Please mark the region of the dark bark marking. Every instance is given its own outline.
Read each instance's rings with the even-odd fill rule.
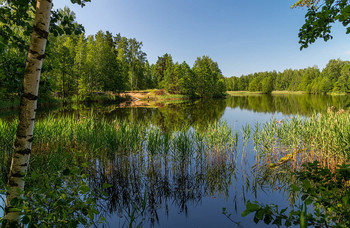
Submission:
[[[9,207],[5,207],[4,214],[8,214],[8,213],[10,209],[11,208],[12,208],[10,205]],[[5,220],[5,223],[9,222]],[[9,195],[9,194],[8,193],[8,195]]]
[[[45,54],[41,55],[40,54],[37,58],[39,61],[45,58]]]
[[[28,148],[24,150],[20,150],[15,153],[17,153],[23,155],[27,155],[31,153],[31,149],[28,149]]]
[[[26,163],[20,165],[21,167],[25,167],[29,165]]]
[[[26,137],[25,135],[21,135],[17,134],[16,137],[19,139],[27,138]],[[17,146],[20,146],[18,145],[14,144]]]
[[[28,51],[28,52],[34,55],[41,55],[39,53],[31,49]]]
[[[10,178],[9,182],[9,186],[12,187],[18,187],[18,184],[15,182]]]
[[[41,29],[35,25],[33,28],[34,31],[41,37],[45,39],[49,38],[48,37],[48,34],[50,34],[46,31]]]
[[[34,138],[35,137],[32,137],[28,139],[28,142],[32,142]]]
[[[25,175],[21,173],[13,173],[12,172],[11,177],[23,178]],[[18,185],[17,184],[17,186],[18,186]]]
[[[40,61],[41,60],[45,58],[45,54],[39,55],[41,54],[37,52],[30,49],[29,52],[30,53],[35,56],[37,56],[35,58]]]
[[[23,93],[22,96],[23,97],[29,100],[33,100],[34,101],[38,99],[38,96],[36,96],[30,93]]]
[[[28,67],[26,67],[25,72],[25,74],[30,74],[31,73],[31,69]]]

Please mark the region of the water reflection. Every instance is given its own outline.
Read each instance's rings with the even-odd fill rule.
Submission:
[[[318,95],[305,94],[295,95],[287,94],[285,95],[262,95],[240,96],[235,96],[224,99],[207,99],[184,101],[177,101],[173,103],[164,104],[160,103],[145,105],[138,107],[123,105],[110,105],[97,103],[87,104],[75,104],[67,106],[44,107],[39,109],[38,114],[38,119],[47,117],[48,113],[58,115],[73,115],[79,118],[91,115],[95,115],[110,119],[125,119],[131,122],[150,122],[155,125],[162,127],[163,130],[172,130],[181,128],[185,126],[202,125],[220,120],[224,112],[227,107],[236,108],[262,113],[274,113],[279,112],[285,115],[296,114],[309,116],[315,112],[325,112],[329,106],[336,106],[338,109],[350,107],[350,96],[344,95],[340,96]],[[0,111],[0,118],[13,118],[17,115],[15,110]]]
[[[107,194],[106,198],[101,197],[100,202],[101,210],[112,220],[116,218],[126,224],[131,216],[136,216],[139,223],[146,219],[149,225],[164,224],[161,220],[162,213],[169,217],[174,209],[181,214],[188,215],[190,210],[200,210],[201,203],[210,201],[211,197],[221,197],[216,213],[220,215],[224,204],[230,204],[237,213],[236,218],[241,221],[240,214],[245,207],[243,202],[248,199],[265,198],[273,199],[269,203],[281,201],[282,207],[289,204],[287,198],[293,201],[287,190],[291,180],[288,172],[277,172],[265,167],[253,167],[237,164],[232,158],[225,155],[212,153],[208,154],[192,151],[190,155],[176,156],[171,152],[155,156],[151,153],[127,154],[121,154],[88,158],[89,162],[89,183],[91,188],[99,192],[105,182],[112,186],[104,190]],[[152,105],[148,107],[121,107],[117,105],[109,105],[93,104],[51,108],[51,115],[60,116],[74,116],[79,119],[92,115],[111,120],[118,119],[130,122],[145,122],[158,127],[164,132],[173,132],[178,129],[190,129],[195,125],[204,132],[210,123],[214,123],[223,118],[226,108],[246,110],[258,113],[273,113],[309,115],[313,113],[326,111],[329,106],[344,108],[349,106],[349,96],[286,95],[260,95],[256,96],[248,96],[230,97],[226,99],[211,99],[191,101],[185,101],[181,103]],[[49,114],[44,110],[38,113],[38,120],[45,118]],[[214,213],[211,201],[204,210],[209,214]],[[225,217],[220,217],[215,223],[224,224]],[[254,224],[251,218],[245,224],[247,228]],[[246,122],[241,124],[251,123],[252,120],[244,116]],[[204,218],[201,225],[205,226],[208,221]],[[257,115],[253,118],[262,118],[263,115]],[[279,192],[286,191],[287,197]],[[270,118],[270,114],[263,117]],[[241,139],[238,144],[243,144]],[[248,155],[253,151],[248,151]]]
[[[299,95],[266,95],[244,96],[237,96],[231,97],[227,99],[227,106],[233,108],[238,108],[246,110],[250,110],[256,112],[267,113],[271,113],[280,112],[285,115],[296,114],[309,116],[315,112],[325,112],[329,106],[334,106],[340,109],[349,107],[350,103],[350,96],[338,96],[320,95],[303,94]]]
[[[212,154],[208,152],[207,154],[195,154],[180,159],[173,154],[157,157],[148,154],[128,155],[117,155],[113,159],[103,158],[95,161],[94,168],[90,170],[90,177],[89,181],[91,186],[98,193],[105,182],[113,186],[105,190],[108,195],[106,199],[100,202],[107,216],[119,216],[124,222],[127,221],[130,212],[136,209],[136,214],[140,213],[141,220],[147,217],[147,223],[153,225],[159,222],[159,212],[165,211],[167,215],[170,207],[178,208],[179,213],[184,213],[187,217],[189,204],[199,205],[204,197],[212,196],[218,194],[225,198],[228,197],[229,191],[235,172],[235,161],[225,153]]]

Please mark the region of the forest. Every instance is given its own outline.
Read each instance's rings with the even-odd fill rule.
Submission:
[[[324,94],[333,92],[340,93],[348,93],[350,88],[350,61],[343,61],[339,59],[331,59],[323,70],[321,70],[316,66],[300,69],[292,70],[294,69],[287,69],[282,72],[271,71],[269,72],[260,72],[239,77],[233,76],[225,79],[228,91],[245,91],[269,93],[273,91],[303,91],[312,94]]]
[[[142,49],[143,43],[133,38],[128,38],[118,34],[114,35],[108,31],[100,31],[93,35],[84,34],[83,27],[76,22],[75,13],[66,7],[59,12],[67,22],[58,23],[58,31],[62,32],[62,36],[54,33],[49,34],[45,60],[40,81],[39,99],[44,99],[53,95],[64,100],[70,99],[77,100],[91,100],[96,93],[110,92],[116,94],[128,90],[156,89],[164,89],[171,94],[181,94],[193,97],[210,97],[223,96],[226,91],[224,79],[217,63],[207,56],[198,57],[193,66],[189,66],[185,61],[181,63],[174,62],[171,55],[167,53],[159,57],[156,63],[150,64],[147,60],[147,55]],[[0,51],[0,99],[15,99],[20,95],[24,70],[23,64],[27,53],[14,42],[10,41],[6,43],[1,42]],[[17,36],[23,39],[24,46],[28,45],[29,41],[19,27],[16,31]],[[71,31],[65,32],[69,23]]]
[[[143,43],[134,38],[127,38],[119,33],[115,35],[108,31],[99,31],[93,35],[85,35],[83,26],[76,21],[75,13],[67,7],[58,11],[64,20],[57,23],[56,31],[49,35],[45,59],[40,80],[39,98],[43,100],[54,97],[59,98],[65,101],[69,100],[78,101],[89,101],[94,100],[97,94],[109,93],[116,94],[131,90],[158,89],[165,89],[168,93],[185,95],[189,97],[223,97],[227,91],[246,91],[268,93],[275,91],[302,91],[314,94],[323,94],[332,92],[345,93],[349,92],[350,86],[350,62],[337,59],[331,59],[322,71],[316,66],[300,69],[287,69],[282,72],[271,71],[267,72],[259,72],[239,77],[233,76],[229,78],[224,78],[217,63],[208,56],[198,57],[192,67],[184,61],[182,63],[174,62],[171,54],[167,53],[158,57],[157,63],[148,63],[147,54],[142,49]],[[30,41],[20,26],[15,31],[17,40],[0,41],[0,100],[16,101],[20,97],[21,91],[26,53],[25,49]]]
[[[313,95],[328,93],[349,93],[349,62],[332,59],[323,70],[315,66],[304,69],[255,73],[238,77],[224,78],[217,62],[205,55],[198,57],[192,66],[185,62],[176,62],[170,53],[165,53],[154,63],[149,63],[141,41],[102,30],[92,35],[85,34],[84,27],[77,22],[75,14],[68,8],[54,9],[52,0],[0,0],[0,110],[3,102],[20,103],[18,109],[5,110],[0,117],[0,167],[1,227],[98,227],[102,226],[137,227],[166,227],[173,226],[228,227],[234,225],[241,227],[253,227],[262,220],[266,225],[311,227],[350,227],[350,164],[350,123],[349,96]],[[350,6],[347,0],[335,1],[299,0],[291,7],[308,6],[305,23],[299,33],[301,49],[306,48],[318,38],[331,39],[329,24],[339,21],[346,27],[350,22]],[[122,105],[93,102],[100,96],[118,97],[122,91],[164,90],[168,93],[203,99],[148,103],[126,102]],[[37,100],[73,102],[69,105],[52,105],[54,109],[37,107]],[[270,93],[274,90],[287,91],[304,91],[311,94],[296,95],[283,93],[272,96],[258,93]],[[258,92],[219,99],[209,98],[226,96],[227,90]],[[82,7],[92,0],[70,0]]]

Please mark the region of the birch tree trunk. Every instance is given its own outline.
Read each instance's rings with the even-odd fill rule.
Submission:
[[[52,0],[37,0],[36,7],[36,12],[33,29],[31,36],[31,42],[26,62],[23,85],[23,92],[21,96],[18,126],[14,146],[14,153],[12,159],[8,182],[8,190],[5,203],[5,214],[4,218],[7,222],[7,226],[19,226],[20,213],[12,211],[13,207],[11,203],[12,200],[21,196],[21,193],[24,189],[24,176],[26,175],[30,157],[33,138],[33,130],[37,103],[39,84],[41,70],[49,30],[52,2]]]

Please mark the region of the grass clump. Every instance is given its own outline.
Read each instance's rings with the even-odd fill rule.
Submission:
[[[319,161],[324,166],[334,169],[337,164],[342,164],[349,161],[350,151],[350,118],[349,111],[342,110],[337,111],[334,107],[330,107],[326,113],[322,114],[315,114],[308,118],[295,117],[286,121],[281,120],[279,121],[273,120],[264,124],[256,129],[254,136],[255,149],[258,151],[259,158],[266,164],[270,164],[271,167],[275,167],[290,161],[294,168],[298,167],[307,162]]]

